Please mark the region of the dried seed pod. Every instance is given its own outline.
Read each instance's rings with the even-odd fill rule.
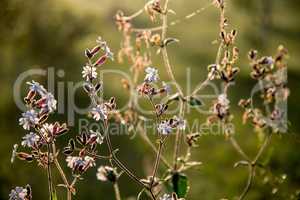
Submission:
[[[104,55],[100,57],[93,65],[95,67],[102,66],[105,62],[107,59],[107,55]]]
[[[249,60],[256,60],[257,58],[257,52],[258,54],[257,50],[251,50],[250,52],[249,50],[248,56]]]
[[[93,56],[88,48],[87,50],[86,48],[85,52],[85,56],[90,59],[90,58],[94,57]]]
[[[34,157],[33,155],[23,152],[19,152],[18,151],[17,156],[20,160],[24,160],[29,162],[33,161]]]

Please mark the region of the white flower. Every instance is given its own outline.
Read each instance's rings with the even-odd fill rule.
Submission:
[[[157,81],[159,78],[158,74],[158,70],[154,68],[148,67],[145,69],[146,75],[144,81],[147,82],[157,82]]]
[[[167,84],[166,84],[163,80],[162,85],[167,94],[170,94],[171,92],[171,86]]]
[[[70,168],[74,170],[76,169],[83,170],[85,170],[84,171],[90,167],[92,167],[96,165],[95,161],[92,157],[86,156],[84,158],[75,156],[69,156],[66,158],[67,166]]]
[[[92,167],[96,166],[96,162],[95,162],[94,158],[93,158],[89,156],[85,156],[84,159],[86,165],[90,167]]]
[[[27,111],[24,113],[22,113],[22,117],[19,120],[19,125],[22,125],[25,130],[29,130],[31,126],[33,126],[37,124],[38,124],[39,120],[37,112],[35,110],[31,109],[32,110]]]
[[[42,97],[45,98],[45,102],[44,106],[41,106],[45,108],[50,112],[54,112],[56,109],[57,100],[54,98],[53,94],[49,93],[47,93]]]
[[[96,68],[91,66],[85,66],[83,67],[82,76],[84,78],[86,78],[86,81],[89,81],[89,79],[93,79],[97,78],[97,75]]]
[[[104,141],[104,137],[99,133],[101,132],[90,130],[91,136],[90,134],[90,138],[93,137],[97,137],[96,142],[101,145],[103,142]]]
[[[44,139],[48,140],[44,142],[50,142],[52,138],[54,131],[54,125],[52,124],[45,123],[42,125],[41,132],[43,136],[43,140]]]
[[[16,187],[15,189],[11,190],[11,193],[9,195],[9,200],[26,200],[25,197],[26,199],[27,193],[27,189],[26,189],[22,187]]]
[[[113,182],[116,180],[117,176],[116,170],[114,168],[107,166],[100,166],[97,171],[97,174],[96,175],[98,180],[103,181],[107,181],[109,180]]]
[[[218,96],[218,99],[216,104],[214,104],[213,111],[216,114],[221,118],[222,118],[229,114],[229,106],[230,102],[227,98],[227,95],[226,94],[222,94]]]
[[[229,108],[230,101],[228,99],[226,94],[222,94],[218,96],[218,103],[226,108]]]
[[[173,117],[173,121],[174,121],[177,128],[181,130],[185,130],[186,128],[186,120],[183,119],[176,116]]]
[[[98,39],[96,41],[100,46],[103,51],[105,52],[106,56],[112,60],[113,60],[113,54],[107,44],[106,41],[102,40],[101,36],[100,38],[99,36]]]
[[[161,198],[160,196],[160,200],[172,200],[174,199],[170,196],[172,195],[166,194],[164,194]]]
[[[99,119],[104,120],[106,120],[108,117],[108,112],[107,108],[104,104],[100,104],[100,105],[95,106],[97,107],[92,108],[91,113],[92,114],[94,119],[97,121],[101,120]]]
[[[28,133],[30,134],[26,134],[22,139],[24,140],[21,143],[21,145],[25,147],[26,146],[31,148],[32,147],[39,141],[40,138],[41,137],[36,134],[32,132]]]
[[[172,128],[170,124],[166,121],[164,121],[159,124],[157,129],[159,130],[157,131],[164,135],[170,134],[172,132]]]
[[[33,80],[31,82],[27,82],[28,85],[30,85],[30,90],[34,91],[41,95],[41,96],[47,93],[47,90],[43,87],[45,86],[43,86],[37,82]]]
[[[78,161],[79,159],[80,161],[80,157],[73,156],[69,156],[66,158],[67,166],[72,169],[73,169],[74,165],[74,163]]]
[[[67,165],[69,168],[74,169],[79,167],[83,167],[85,166],[85,162],[81,157],[73,156],[68,156],[66,159]]]

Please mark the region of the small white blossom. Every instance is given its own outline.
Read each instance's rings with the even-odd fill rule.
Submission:
[[[43,136],[43,140],[44,139],[48,140],[44,142],[50,142],[52,138],[54,131],[54,125],[52,124],[45,123],[42,125],[41,132]]]
[[[31,82],[27,82],[27,84],[30,86],[30,90],[34,91],[41,95],[42,96],[47,93],[47,91],[44,87],[44,86],[33,80]]]
[[[216,114],[221,118],[222,118],[227,115],[229,114],[229,106],[230,102],[227,98],[227,95],[226,94],[222,94],[218,96],[218,99],[216,104],[214,104],[213,111]]]
[[[228,99],[226,94],[222,94],[218,96],[218,103],[227,108],[229,108],[230,101]]]
[[[82,76],[84,79],[85,77],[87,82],[89,79],[93,79],[97,78],[97,75],[96,68],[91,66],[85,66],[83,67]]]
[[[181,130],[185,130],[186,128],[186,120],[183,119],[176,116],[175,117],[174,115],[173,120],[176,124],[176,127]]]
[[[97,121],[102,120],[106,120],[108,117],[108,112],[107,108],[104,104],[100,104],[100,105],[95,106],[97,107],[92,108],[91,113],[92,114],[94,119]]]
[[[100,166],[97,171],[97,174],[96,175],[98,180],[103,181],[109,181],[107,180],[114,181],[116,179],[117,175],[116,170],[114,168],[107,166]]]
[[[167,84],[166,84],[163,80],[162,85],[168,95],[169,94],[171,93],[171,86]]]
[[[73,169],[74,166],[76,162],[77,162],[82,159],[79,157],[73,156],[69,156],[66,158],[67,166],[72,169]]]
[[[49,93],[47,93],[42,97],[45,98],[45,102],[44,106],[41,106],[45,108],[50,112],[54,112],[56,109],[57,100],[54,98],[53,94]]]
[[[103,143],[104,139],[104,137],[99,133],[101,132],[90,130],[91,135],[89,136],[92,137],[97,137],[96,142],[101,145]]]
[[[99,36],[98,39],[96,41],[100,46],[103,51],[105,52],[106,56],[112,60],[114,59],[113,56],[113,54],[107,44],[106,41],[102,40],[101,36],[100,38]]]
[[[9,195],[9,200],[26,200],[27,193],[27,189],[26,189],[22,187],[16,187],[15,189],[11,190],[11,193]]]
[[[174,199],[170,196],[172,195],[166,194],[164,194],[161,198],[160,196],[160,200],[172,200]]]
[[[32,147],[40,140],[40,136],[39,136],[36,134],[32,132],[29,132],[31,133],[25,135],[22,139],[23,139],[21,143],[22,146],[26,147],[26,146],[31,148]]]
[[[166,121],[164,121],[159,124],[157,129],[159,130],[157,131],[164,135],[170,134],[172,132],[172,128],[170,124]]]
[[[89,167],[93,167],[97,165],[96,164],[95,159],[89,156],[85,156],[84,158],[85,164],[89,166]]]
[[[95,161],[92,157],[86,156],[84,158],[76,156],[69,156],[66,158],[67,166],[70,168],[74,170],[74,169],[78,169],[85,170],[90,167],[92,167],[96,165]]]
[[[150,67],[148,67],[145,69],[146,75],[144,81],[147,82],[157,82],[157,81],[159,78],[158,74],[158,70],[154,68]]]
[[[29,130],[30,128],[31,127],[37,124],[38,124],[39,121],[38,114],[35,110],[31,109],[32,110],[27,111],[24,113],[22,113],[22,117],[19,120],[19,125],[22,125],[25,130]]]

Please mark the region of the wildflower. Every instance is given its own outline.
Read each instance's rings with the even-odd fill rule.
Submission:
[[[96,175],[98,180],[103,181],[108,181],[115,182],[117,179],[117,173],[115,169],[111,167],[107,166],[100,166],[97,171],[97,174]]]
[[[171,121],[172,121],[172,124],[171,124],[175,129],[175,127],[181,130],[185,130],[186,126],[186,122],[185,120],[180,118],[176,116],[174,116]]]
[[[138,92],[142,95],[145,95],[152,96],[156,94],[157,94],[157,92],[154,87],[153,87],[149,84],[144,82],[143,84],[137,87]]]
[[[67,166],[72,169],[73,169],[75,165],[79,165],[82,164],[83,166],[84,162],[80,157],[74,156],[69,156],[66,158]]]
[[[44,86],[33,80],[31,82],[27,82],[27,83],[30,87],[29,89],[32,91],[36,92],[42,96],[43,95],[47,93],[47,91],[44,87]]]
[[[222,119],[223,118],[227,115],[229,114],[229,105],[230,101],[227,99],[227,95],[226,94],[222,94],[218,96],[218,99],[216,103],[214,104],[213,111],[218,117]]]
[[[160,196],[160,200],[173,200],[172,196],[168,194],[164,194],[161,198]]]
[[[168,83],[167,85],[164,81],[162,83],[163,89],[166,93],[168,96],[171,92],[171,87]]]
[[[95,166],[95,162],[94,158],[88,156],[82,157],[73,156],[69,156],[66,158],[67,166],[70,168],[74,171],[77,171],[81,173],[86,171],[89,168]]]
[[[42,125],[41,132],[43,134],[43,138],[47,140],[47,141],[44,142],[50,142],[57,136],[59,136],[63,134],[68,130],[65,123],[61,125],[57,122],[53,123],[55,124],[50,124],[46,123]]]
[[[88,143],[92,143],[90,142],[89,141],[93,141],[94,140],[99,144],[101,145],[103,143],[104,137],[97,131],[90,130],[91,136],[90,134],[90,139],[89,139]]]
[[[88,167],[92,167],[96,166],[96,164],[95,159],[89,156],[85,156],[84,159],[85,162]]]
[[[93,80],[91,79],[96,79],[97,77],[97,75],[96,68],[91,66],[85,66],[83,67],[82,76],[84,78],[86,78],[86,81]]]
[[[157,82],[157,81],[159,78],[158,74],[158,70],[154,68],[150,67],[148,67],[145,69],[146,75],[144,81],[149,83],[153,82]]]
[[[108,117],[108,111],[107,107],[103,104],[99,104],[101,105],[97,105],[96,107],[92,108],[91,112],[93,116],[93,118],[97,121],[102,120],[106,120]]]
[[[9,195],[9,200],[26,200],[30,199],[28,197],[28,190],[25,188],[21,187],[17,187],[14,189],[12,189],[10,194]]]
[[[218,96],[218,103],[225,107],[227,109],[229,106],[230,101],[228,99],[226,94],[222,94]]]
[[[167,135],[171,133],[172,132],[172,128],[170,124],[169,125],[168,121],[164,121],[159,124],[157,129],[159,130],[157,131],[164,135]]]
[[[24,113],[22,113],[22,117],[19,120],[19,125],[22,125],[25,130],[28,130],[35,125],[38,124],[39,120],[37,112],[35,110],[31,109],[32,110],[27,111]]]
[[[101,37],[97,37],[99,38],[95,41],[100,45],[100,48],[105,52],[106,56],[112,60],[113,60],[113,54],[107,44],[106,41],[102,40],[102,39]]]
[[[32,132],[28,133],[30,134],[26,134],[22,139],[24,140],[21,143],[21,145],[25,147],[26,146],[31,148],[35,146],[40,139],[40,138],[41,137],[36,134]]]
[[[38,105],[38,107],[43,109],[47,112],[53,113],[56,109],[57,100],[54,98],[53,94],[47,92],[47,93],[43,95],[41,99],[36,102],[36,105]]]
[[[56,106],[57,102],[53,95],[54,94],[48,93],[42,97],[45,99],[45,103],[44,107],[48,108],[47,109],[50,113],[55,111],[56,110]]]

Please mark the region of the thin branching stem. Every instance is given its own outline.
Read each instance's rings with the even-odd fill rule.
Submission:
[[[50,144],[47,144],[47,153],[48,151],[47,157],[48,155],[47,159],[48,157],[47,162],[47,172],[48,184],[49,194],[50,200],[53,200],[53,190],[52,175],[50,163],[51,163],[51,149]]]
[[[241,200],[243,200],[246,196],[248,192],[249,192],[252,185],[253,180],[254,176],[254,167],[250,164],[249,163],[248,169],[249,171],[247,183],[244,189],[243,190],[242,194],[240,195],[238,199]]]
[[[53,155],[54,163],[63,181],[65,186],[67,189],[67,200],[71,200],[72,198],[71,188],[69,183],[63,170],[57,158],[56,147],[54,143],[52,145]]]
[[[132,179],[142,186],[142,187],[146,187],[144,183],[140,181],[140,179],[135,176],[122,162],[118,159],[113,151],[112,145],[110,139],[110,137],[108,129],[108,124],[107,120],[104,120],[105,134],[105,136],[107,144],[109,151],[110,154],[112,159],[117,165],[120,168]]]
[[[249,157],[243,150],[234,137],[235,136],[230,136],[229,140],[234,148],[243,158],[249,162],[250,162],[251,159]]]

